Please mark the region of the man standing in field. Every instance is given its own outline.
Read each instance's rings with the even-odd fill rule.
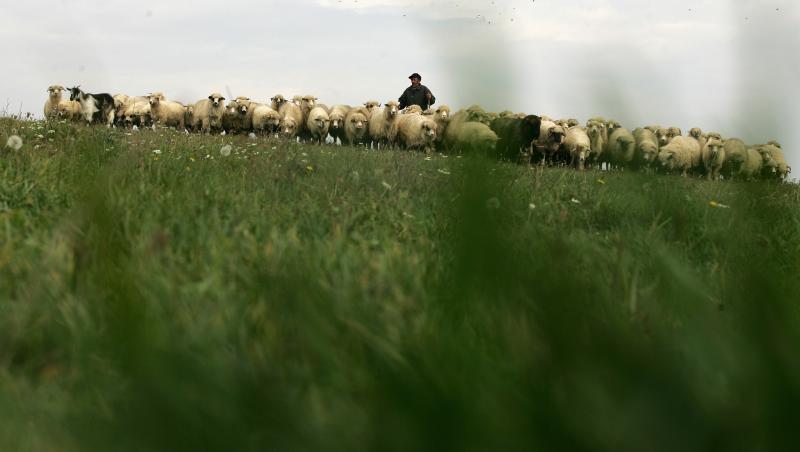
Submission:
[[[411,86],[408,87],[399,98],[399,108],[403,109],[410,105],[418,105],[424,110],[425,110],[435,103],[435,98],[430,90],[425,86],[421,84],[421,76],[417,73],[413,73],[409,78],[411,81]]]

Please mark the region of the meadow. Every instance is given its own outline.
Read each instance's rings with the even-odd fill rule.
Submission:
[[[0,451],[248,451],[277,450],[473,451],[500,450],[609,451],[794,450],[800,417],[800,185],[769,182],[722,182],[625,171],[600,172],[512,165],[473,155],[447,155],[308,145],[259,138],[188,135],[168,130],[129,130],[0,118],[0,146],[14,133],[24,140],[21,150],[0,150]]]

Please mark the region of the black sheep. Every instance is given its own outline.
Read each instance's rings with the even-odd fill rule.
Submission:
[[[520,162],[520,157],[522,153],[529,153],[532,142],[538,138],[540,133],[541,117],[534,115],[529,115],[521,119],[519,118],[505,117],[494,119],[491,123],[490,128],[496,133],[499,138],[496,147],[497,155],[499,159],[515,162]]]

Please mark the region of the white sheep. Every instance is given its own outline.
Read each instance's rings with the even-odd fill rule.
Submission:
[[[47,90],[49,94],[44,107],[44,115],[46,119],[51,119],[61,117],[68,119],[79,119],[81,115],[81,108],[80,103],[75,101],[62,99],[62,92],[66,89],[60,85],[51,85]]]
[[[270,98],[270,102],[271,102],[270,106],[273,110],[278,111],[283,104],[287,102],[286,98],[281,94],[277,94]]]
[[[694,127],[689,130],[688,136],[698,141],[698,143],[702,151],[705,146],[707,139],[705,135],[700,128]]]
[[[397,141],[404,149],[420,149],[428,153],[432,153],[435,149],[435,143],[437,132],[437,124],[431,117],[419,114],[413,114],[409,115],[399,115],[397,122]]]
[[[363,105],[366,110],[368,114],[367,119],[369,120],[372,114],[376,111],[377,111],[381,104],[376,100],[369,100],[363,103]]]
[[[394,124],[397,122],[400,116],[399,111],[399,102],[392,100],[372,113],[369,119],[369,137],[376,147],[380,147],[389,144],[389,132]]]
[[[127,125],[132,125],[145,126],[152,123],[151,105],[145,96],[142,100],[136,100],[132,102],[130,98],[125,105],[122,106],[121,115],[122,122]]]
[[[701,151],[697,141],[689,137],[677,136],[666,145],[660,148],[658,157],[659,161],[664,168],[669,171],[680,171],[683,176],[687,176],[688,172],[694,168],[698,167],[701,159]]]
[[[205,99],[199,101],[194,104],[193,126],[196,130],[200,125],[200,129],[205,133],[209,133],[213,129],[217,130],[222,128],[222,118],[225,111],[224,97],[218,93],[212,93]]]
[[[365,107],[358,107],[350,110],[345,118],[344,131],[345,142],[350,145],[354,145],[362,143],[366,144],[368,136],[368,118],[370,114]]]
[[[604,118],[592,118],[586,122],[586,131],[591,143],[591,152],[592,160],[601,163],[606,160],[606,151],[608,139],[607,127]]]
[[[278,112],[281,117],[281,121],[280,125],[281,129],[281,134],[284,138],[293,139],[300,133],[300,127],[301,129],[303,115],[299,105],[298,105],[293,102],[285,102],[280,108]]]
[[[570,156],[570,165],[582,171],[584,170],[585,162],[590,158],[591,150],[591,142],[585,128],[578,126],[574,126],[567,129],[563,145],[565,152]]]
[[[150,115],[154,124],[162,124],[165,126],[174,126],[181,130],[185,128],[185,109],[183,105],[177,102],[165,100],[164,94],[159,92],[148,94],[147,98],[150,105]]]
[[[495,157],[498,137],[494,131],[488,126],[482,122],[468,121],[459,121],[454,123],[452,121],[447,127],[443,141],[443,145],[447,150],[463,152],[475,152],[484,153],[489,156]]]
[[[648,167],[657,161],[659,149],[657,136],[650,128],[638,128],[633,131],[633,135],[636,141],[636,155],[634,159],[634,163],[644,167]]]
[[[614,129],[610,134],[608,140],[607,151],[609,160],[614,164],[621,166],[627,166],[633,163],[636,155],[636,139],[630,131],[624,128],[620,127]]]
[[[329,117],[331,122],[329,128],[329,133],[335,142],[337,139],[342,143],[344,143],[344,123],[347,113],[351,110],[351,106],[340,104],[332,106],[329,112]]]
[[[773,144],[768,143],[768,144],[757,146],[756,148],[762,155],[767,173],[765,176],[771,178],[776,177],[781,180],[783,180],[788,176],[789,170],[782,148]]]
[[[323,144],[328,135],[330,120],[329,116],[325,109],[320,107],[313,107],[309,113],[306,122],[306,129],[312,142],[319,144]]]
[[[565,131],[563,127],[552,121],[541,121],[539,136],[535,142],[536,149],[543,156],[542,161],[543,164],[549,160],[551,161],[556,152],[560,149],[565,137]]]
[[[737,138],[730,138],[723,140],[723,148],[725,152],[725,159],[721,173],[726,179],[735,177],[739,175],[741,169],[747,160],[747,147],[743,141]]]
[[[719,180],[720,171],[724,164],[726,156],[723,142],[715,138],[711,138],[706,141],[701,151],[701,160],[707,176],[708,180]]]
[[[279,133],[280,128],[281,117],[278,112],[269,106],[265,105],[258,105],[252,112],[252,129],[256,132],[271,134]]]

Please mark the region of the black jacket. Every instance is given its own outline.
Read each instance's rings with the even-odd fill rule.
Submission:
[[[426,86],[422,85],[415,87],[412,85],[405,90],[398,100],[399,102],[399,108],[402,109],[410,105],[419,105],[424,110],[428,108],[435,103],[435,98],[431,92]],[[426,99],[426,93],[431,93],[431,97],[430,100]]]

